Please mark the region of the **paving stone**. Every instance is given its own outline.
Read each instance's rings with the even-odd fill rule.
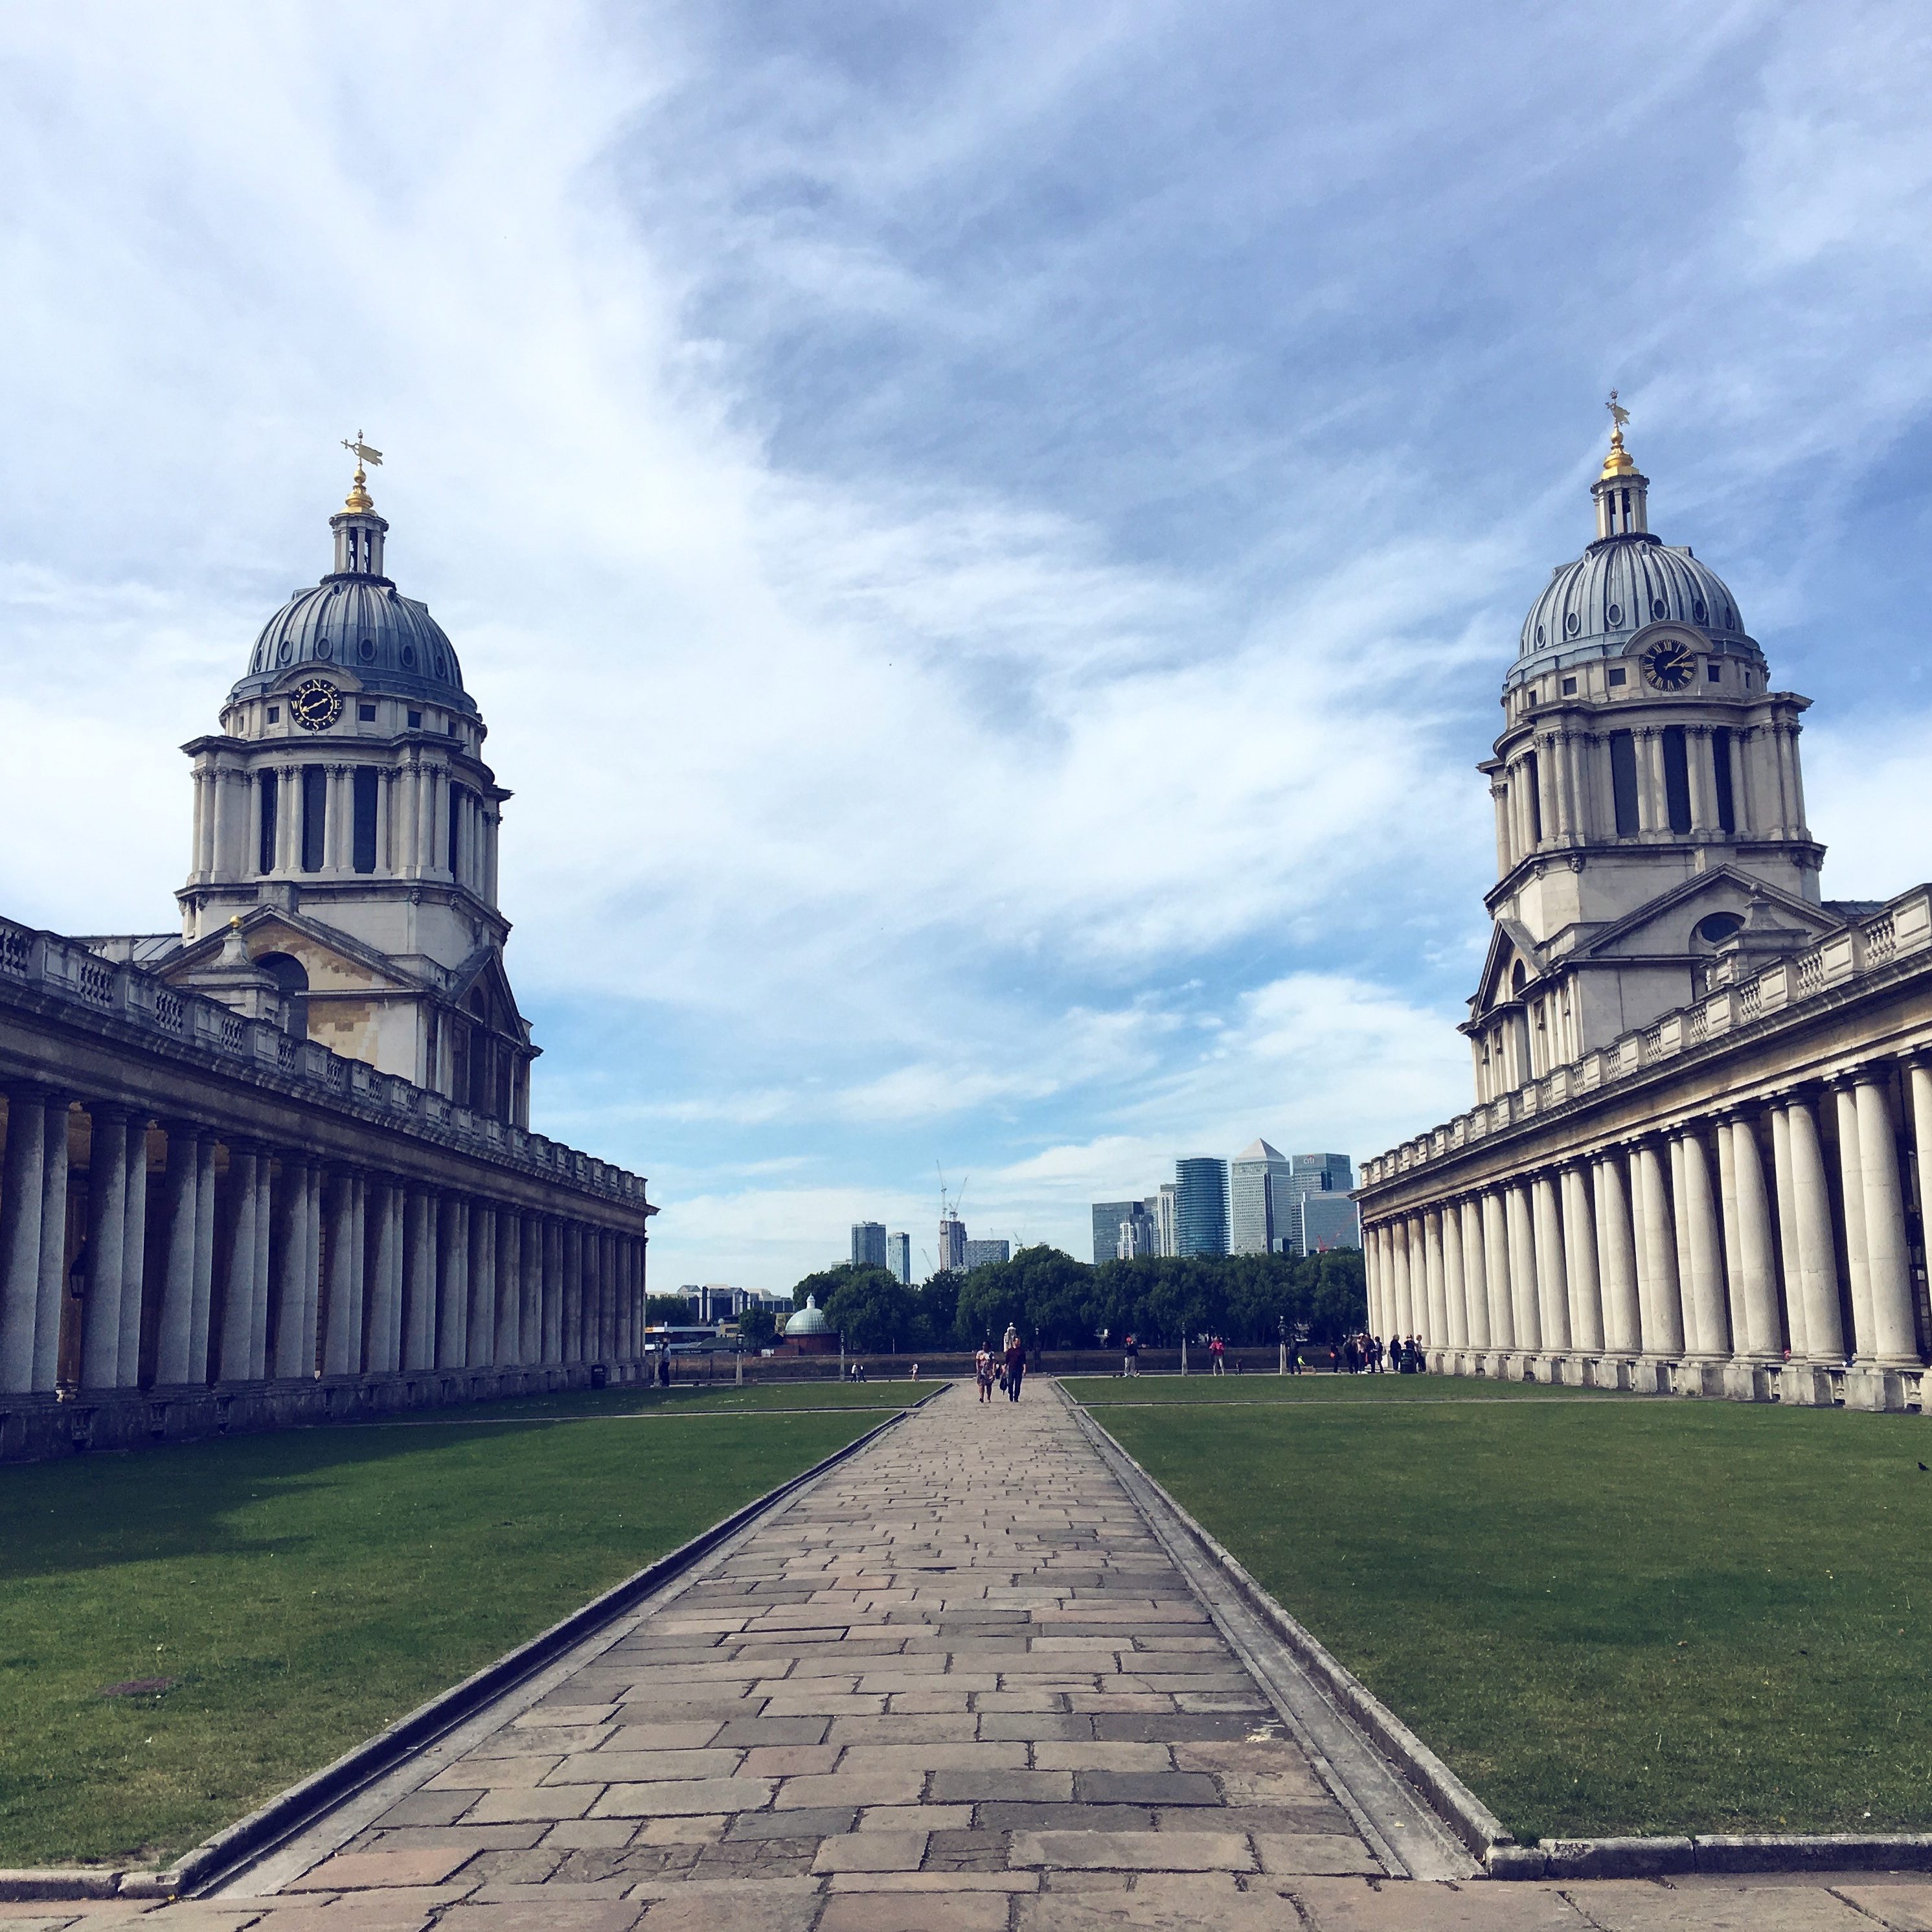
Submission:
[[[1598,1881],[1587,1888],[1588,1918],[1605,1932],[1870,1932],[1870,1922],[1863,1912],[1814,1886],[1690,1879],[1665,1883],[1647,1880]]]
[[[548,1827],[544,1820],[488,1825],[459,1824],[445,1827],[406,1827],[376,1832],[366,1846],[359,1838],[351,1848],[358,1850],[460,1852],[466,1857],[482,1851],[525,1849],[541,1841]]]
[[[1353,1834],[1306,1832],[1291,1834],[1250,1833],[1263,1871],[1274,1875],[1330,1875],[1379,1874],[1383,1868],[1359,1838]]]
[[[1094,1738],[1093,1719],[1090,1715],[1058,1712],[1015,1713],[988,1712],[978,1717],[980,1738],[988,1742],[1020,1741],[1090,1742]]]
[[[1015,1832],[1010,1857],[1015,1867],[1046,1866],[1064,1869],[1084,1868],[1132,1870],[1247,1872],[1256,1868],[1245,1835],[1213,1832],[1046,1831]]]
[[[438,1932],[626,1932],[640,1919],[642,1907],[632,1901],[546,1900],[542,1903],[459,1906],[452,1908],[440,1922]]]
[[[494,1789],[481,1792],[466,1816],[466,1822],[480,1823],[556,1820],[580,1817],[589,1810],[601,1787],[593,1785],[544,1789]]]
[[[1833,1888],[1840,1895],[1892,1932],[1932,1932],[1932,1882],[1908,1882],[1885,1885],[1841,1882]]]
[[[1035,1768],[1071,1770],[1076,1772],[1166,1772],[1174,1768],[1171,1748],[1154,1743],[1105,1743],[1041,1741],[1033,1746],[1033,1760]]]
[[[920,1797],[926,1774],[921,1770],[896,1768],[796,1777],[779,1781],[773,1808],[782,1810],[826,1806],[853,1806],[910,1803]]]
[[[412,1792],[389,1808],[375,1822],[378,1828],[422,1826],[432,1826],[452,1824],[473,1801],[473,1790],[424,1790]]]
[[[1070,1802],[1073,1796],[1073,1774],[1063,1771],[940,1771],[932,1775],[929,1796],[938,1802]]]
[[[563,1850],[621,1847],[633,1840],[640,1827],[632,1820],[583,1819],[557,1822],[546,1832],[542,1841],[544,1847]]]
[[[710,1749],[657,1751],[608,1750],[565,1758],[549,1772],[543,1781],[548,1787],[584,1783],[641,1782],[674,1778],[706,1778],[728,1777],[738,1768],[742,1754],[735,1749]]]
[[[707,1742],[718,1747],[746,1747],[790,1745],[818,1745],[826,1742],[835,1720],[827,1716],[752,1717],[728,1720]],[[872,1720],[843,1720],[847,1722]]]
[[[826,1900],[817,1932],[1006,1932],[1009,1903],[1005,1895],[962,1894],[936,1898],[930,1895],[847,1892]]]
[[[583,1809],[573,1815],[590,1814],[601,1817],[693,1815],[760,1809],[770,1801],[774,1780],[757,1778],[728,1778],[614,1784],[601,1792],[589,1791]]]
[[[842,1754],[837,1744],[758,1747],[746,1752],[740,1770],[743,1774],[779,1778],[806,1774],[821,1774],[832,1772]]]
[[[979,1772],[989,1773],[1025,1771],[1028,1748],[1022,1743],[919,1742],[856,1744],[846,1749],[838,1766],[842,1773],[862,1774],[872,1771]]]
[[[1277,1910],[1292,1902],[1312,1932],[1601,1932],[1594,1918],[1579,1910],[1556,1888],[1523,1882],[1474,1880],[1461,1883],[1312,1878],[1259,1883],[1281,1895]],[[1594,1888],[1566,1887],[1581,1893]],[[1250,1894],[1260,1888],[1251,1880]],[[1289,1927],[1293,1919],[1276,1922]]]
[[[1220,1792],[1212,1778],[1198,1773],[1094,1771],[1082,1770],[1074,1774],[1075,1798],[1082,1802],[1102,1804],[1111,1802],[1150,1805],[1219,1805],[1222,1802]]]
[[[810,1932],[820,1907],[817,1891],[803,1895],[767,1885],[735,1888],[728,1904],[710,1888],[694,1886],[688,1895],[669,1897],[650,1904],[644,1923],[654,1932]]]
[[[917,1871],[925,1858],[928,1835],[925,1831],[905,1832],[874,1831],[852,1833],[824,1840],[820,1845],[812,1869],[820,1874],[850,1871]]]
[[[460,1847],[446,1850],[397,1850],[340,1854],[323,1862],[282,1888],[290,1892],[326,1891],[340,1892],[369,1888],[439,1885],[446,1880],[473,1854]]]
[[[1092,1806],[1069,1803],[987,1802],[975,1807],[976,1820],[982,1828],[1005,1832],[1075,1831],[1144,1832],[1155,1829],[1156,1819],[1151,1810],[1122,1805]]]
[[[833,1745],[906,1744],[971,1742],[981,1735],[977,1728],[983,1720],[963,1708],[956,1712],[909,1714],[892,1711],[878,1717],[842,1718],[832,1720],[826,1742]]]
[[[784,1812],[761,1811],[738,1814],[730,1820],[728,1834],[734,1839],[800,1835],[828,1836],[853,1831],[858,1814],[856,1806],[792,1808]]]
[[[436,1774],[423,1788],[432,1791],[532,1788],[539,1784],[550,1772],[563,1761],[561,1756],[524,1754],[507,1758],[483,1759],[466,1756]]]

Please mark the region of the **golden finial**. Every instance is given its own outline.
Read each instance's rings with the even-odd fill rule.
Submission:
[[[1623,428],[1630,419],[1630,412],[1618,400],[1618,392],[1612,388],[1606,406],[1612,416],[1613,426],[1610,446],[1600,476],[1607,478],[1634,472],[1636,465],[1624,446]]]
[[[230,929],[237,932],[241,931],[243,923],[242,916],[238,912],[231,916],[228,923]]]
[[[364,464],[380,466],[383,459],[381,452],[367,444],[359,428],[355,439],[343,440],[343,446],[357,458],[357,465],[344,508],[348,511],[366,512],[374,510],[373,500],[367,492]]]

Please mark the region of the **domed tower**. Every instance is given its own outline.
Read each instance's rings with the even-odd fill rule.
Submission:
[[[1469,1021],[1478,1100],[1487,1100],[1598,1048],[1702,992],[1723,950],[1804,944],[1844,922],[1819,896],[1822,850],[1806,826],[1797,738],[1808,698],[1771,689],[1768,668],[1726,584],[1686,547],[1667,546],[1648,527],[1648,484],[1624,445],[1624,412],[1612,398],[1612,446],[1592,490],[1597,534],[1581,556],[1557,568],[1530,610],[1502,694],[1504,724],[1485,764],[1496,810],[1498,880],[1485,898],[1495,930]]]
[[[296,592],[262,628],[223,708],[220,733],[190,742],[195,794],[193,866],[182,890],[182,950],[158,969],[184,985],[214,965],[225,932],[238,916],[250,956],[282,992],[291,1029],[506,1121],[526,1124],[531,1042],[502,968],[508,926],[497,907],[497,841],[504,790],[481,755],[486,730],[449,640],[423,604],[402,596],[385,570],[388,523],[374,511],[363,465],[381,458],[358,438],[354,482],[343,509],[331,518],[334,567],[315,586]]]

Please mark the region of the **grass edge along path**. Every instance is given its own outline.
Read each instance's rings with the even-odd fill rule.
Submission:
[[[878,1412],[843,1406],[815,1414],[690,1414],[678,1429],[638,1428],[621,1415],[561,1429],[482,1422],[466,1429],[292,1430],[110,1456],[16,1466],[0,1473],[0,1867],[98,1862],[160,1864],[693,1536],[880,1424]],[[165,1691],[104,1698],[104,1687],[152,1678],[174,1680]]]
[[[1089,1412],[1295,1616],[1450,1766],[1520,1838],[1711,1832],[1922,1831],[1932,1820],[1932,1714],[1922,1692],[1932,1650],[1932,1477],[1918,1467],[1927,1442],[1914,1418],[1738,1404],[1632,1398],[1540,1403],[1456,1400],[1442,1382],[1433,1400],[1288,1399],[1276,1404],[1111,1406],[1099,1394]]]

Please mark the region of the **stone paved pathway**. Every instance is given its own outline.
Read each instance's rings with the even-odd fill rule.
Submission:
[[[521,1708],[514,1703],[338,1850],[279,1860],[212,1900],[169,1908],[158,1931],[372,1932],[1044,1932],[1047,1928],[1562,1928],[1932,1926],[1932,1887],[1893,1887],[1893,1902],[1925,1916],[1886,1918],[1820,1886],[1448,1885],[1390,1878],[1049,1387],[1034,1386],[1020,1404],[981,1407],[958,1388],[754,1528],[714,1566]]]

